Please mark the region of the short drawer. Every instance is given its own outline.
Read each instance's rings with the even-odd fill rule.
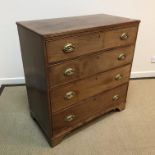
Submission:
[[[103,73],[97,74],[94,76],[90,77],[86,79],[81,80],[74,82],[72,82],[66,85],[56,87],[52,89],[51,90],[52,109],[53,111],[57,111],[67,107],[75,103],[92,96],[102,92],[106,90],[110,89],[125,83],[128,82],[129,78],[131,65],[128,65],[123,67],[108,71]]]
[[[48,62],[50,63],[66,59],[75,57],[89,53],[103,49],[103,38],[99,32],[96,32],[92,33],[82,34],[79,36],[67,37],[60,39],[46,42],[47,52],[48,58]]]
[[[54,40],[46,41],[46,47],[47,51],[48,63],[52,63],[67,59],[76,57],[94,52],[103,50],[104,49],[113,48],[115,47],[127,45],[134,44],[136,39],[137,31],[137,27],[130,27],[126,28],[122,28],[109,31],[95,32],[90,33],[86,33],[75,36],[70,36]]]
[[[80,102],[75,106],[73,106],[59,113],[57,113],[53,114],[52,118],[53,122],[53,131],[54,135],[55,135],[62,132],[67,132],[71,130],[96,117],[106,112],[116,108],[119,104],[124,103],[125,103],[127,90],[127,84],[120,86],[109,91],[104,92],[93,97],[87,99]]]
[[[49,68],[49,77],[50,85],[51,87],[75,80],[77,79],[81,79],[95,74],[101,72],[117,67],[127,64],[132,62],[134,49],[134,46],[128,46],[130,47],[121,48],[104,52],[102,52],[99,54],[95,54],[82,58],[77,59],[54,65]]]
[[[134,44],[135,43],[138,29],[137,27],[128,27],[130,28],[125,28],[119,29],[108,31],[104,33],[104,48],[106,49],[116,47],[123,46],[131,44]]]

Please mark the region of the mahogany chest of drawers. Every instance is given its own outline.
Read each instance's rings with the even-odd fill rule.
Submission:
[[[116,109],[123,110],[125,107],[128,85],[135,46],[139,23],[139,20],[135,20],[102,14],[54,19],[40,20],[17,22],[21,48],[28,98],[31,116],[35,119],[47,138],[50,144],[53,146],[59,143],[63,138],[67,134],[78,127],[109,111]]]

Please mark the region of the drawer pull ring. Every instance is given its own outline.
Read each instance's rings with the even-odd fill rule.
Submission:
[[[114,100],[112,101],[117,101],[119,99],[119,95],[114,95],[112,99]]]
[[[63,50],[65,53],[69,53],[73,52],[75,48],[72,43],[68,43],[64,46]]]
[[[67,122],[70,122],[74,120],[75,119],[75,115],[69,115],[65,116],[64,120]]]
[[[70,76],[74,74],[75,70],[72,68],[67,68],[64,73],[65,76]]]
[[[129,36],[128,35],[127,33],[122,33],[122,35],[120,37],[121,40],[127,40]]]
[[[68,100],[69,100],[75,97],[76,93],[74,91],[71,91],[67,92],[64,98]]]
[[[122,53],[118,56],[118,60],[125,60],[126,56],[124,53]]]
[[[122,79],[124,77],[120,74],[118,74],[115,76],[115,80],[117,80],[117,81]]]

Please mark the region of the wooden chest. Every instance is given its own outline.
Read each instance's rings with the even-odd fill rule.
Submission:
[[[45,134],[49,143],[53,146],[59,143],[63,138],[67,134],[78,127],[109,111],[116,109],[123,110],[125,107],[128,85],[135,46],[139,23],[141,21],[125,18],[112,16],[103,14],[91,15],[86,16],[52,19],[17,22],[21,48],[22,57],[24,68],[26,84],[31,116],[34,118]]]

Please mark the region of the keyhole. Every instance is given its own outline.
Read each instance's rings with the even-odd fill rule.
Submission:
[[[101,57],[97,56],[96,55],[96,59],[99,59]]]

